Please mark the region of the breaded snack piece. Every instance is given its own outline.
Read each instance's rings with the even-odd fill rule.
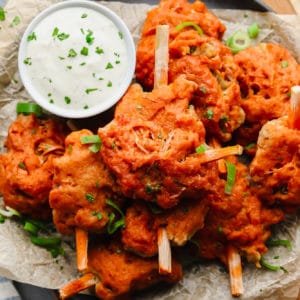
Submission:
[[[257,145],[258,146],[256,154],[250,166],[252,180],[255,184],[254,189],[263,200],[269,205],[279,202],[284,207],[299,207],[300,201],[300,137],[299,130],[290,128],[288,117],[283,117],[268,122],[263,126],[259,134]]]
[[[192,22],[200,26],[204,33],[209,36],[213,37],[217,39],[221,39],[226,28],[216,16],[206,8],[205,4],[198,0],[190,4],[187,0],[162,0],[157,7],[148,12],[137,48],[137,54],[136,77],[138,81],[142,84],[144,88],[152,89],[154,81],[154,68],[155,46],[155,34],[157,25],[166,24],[170,26],[170,42],[181,32],[174,29],[175,27],[185,22]]]
[[[157,257],[149,258],[142,258],[126,251],[123,249],[121,244],[116,242],[110,242],[110,244],[101,244],[95,245],[90,249],[88,259],[88,271],[93,273],[99,278],[99,282],[96,284],[95,291],[96,295],[101,299],[127,299],[133,292],[142,290],[160,282],[163,282],[167,284],[172,284],[176,283],[182,279],[182,269],[180,263],[173,258],[172,263],[172,273],[164,275],[158,273],[158,261]]]
[[[104,164],[99,153],[95,153],[88,148],[92,145],[81,143],[81,137],[94,135],[90,130],[84,129],[82,130],[73,132],[66,137],[65,144],[65,151],[64,155],[54,160],[54,169],[53,186],[49,197],[50,205],[53,210],[53,220],[56,227],[62,234],[72,234],[75,228],[80,228],[90,232],[94,232],[99,233],[103,231],[108,221],[111,210],[110,206],[105,203],[107,199],[114,201],[118,205],[122,202],[116,193],[116,189],[114,181],[110,173]]]
[[[229,244],[233,246],[250,261],[255,263],[259,266],[261,255],[268,251],[265,244],[271,233],[270,226],[279,223],[284,217],[283,212],[279,209],[273,209],[265,207],[262,202],[251,190],[249,186],[249,172],[248,168],[239,162],[233,157],[228,158],[227,160],[236,165],[236,179],[231,194],[224,194],[225,180],[221,178],[215,185],[215,191],[207,195],[207,199],[210,204],[210,209],[205,220],[205,226],[192,238],[199,244],[198,252],[201,257],[208,259],[213,259],[217,258],[227,265],[226,249]]]
[[[214,162],[202,164],[201,157],[197,154],[195,149],[205,142],[205,130],[202,123],[199,119],[192,106],[188,105],[197,86],[194,82],[187,80],[183,77],[179,77],[172,84],[156,89],[151,92],[143,92],[142,88],[136,84],[131,86],[116,108],[114,120],[103,128],[99,128],[98,133],[102,141],[101,154],[105,163],[115,175],[117,183],[126,197],[148,201],[154,201],[163,208],[170,208],[176,205],[184,194],[192,190],[198,190],[208,188],[212,185],[216,170]]]
[[[17,118],[11,125],[8,132],[8,136],[5,145],[8,151],[0,156],[0,191],[3,196],[5,205],[11,207],[24,214],[36,219],[47,219],[51,217],[51,212],[48,201],[49,193],[52,187],[53,169],[53,159],[63,154],[64,150],[64,139],[66,135],[65,127],[61,123],[56,120],[52,119],[45,120],[39,119],[33,114],[27,116],[20,114]]]
[[[243,145],[246,145],[256,141],[261,128],[267,121],[278,118],[287,114],[289,107],[289,103],[291,92],[291,87],[300,84],[300,66],[284,46],[271,43],[261,43],[256,46],[250,47],[240,52],[234,56],[235,61],[240,68],[240,72],[238,79],[241,89],[243,99],[241,105],[246,114],[245,124],[237,131],[237,142]]]
[[[172,209],[166,210],[162,210],[149,204],[150,205],[140,202],[134,203],[126,210],[125,227],[122,231],[122,243],[126,249],[145,257],[157,255],[158,250],[157,241],[157,234],[159,227],[163,227],[166,229],[168,238],[171,241],[172,245],[179,246],[183,246],[195,233],[197,231],[203,227],[206,214],[208,210],[208,206],[204,199],[202,199],[199,194],[199,200],[188,200],[184,199],[179,205]]]

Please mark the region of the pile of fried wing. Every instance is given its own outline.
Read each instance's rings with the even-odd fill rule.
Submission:
[[[87,129],[81,128],[71,131],[62,120],[55,118],[39,118],[32,114],[20,114],[10,127],[5,145],[8,151],[0,156],[0,190],[6,205],[34,219],[45,220],[52,219],[58,231],[65,235],[75,235],[79,268],[83,276],[61,288],[60,297],[65,299],[86,288],[95,286],[95,295],[101,299],[120,299],[160,282],[173,284],[183,279],[180,249],[189,247],[191,255],[207,259],[219,259],[230,271],[232,294],[236,296],[243,294],[241,275],[241,258],[261,267],[261,257],[268,251],[266,243],[271,234],[271,226],[282,221],[286,214],[294,214],[300,205],[300,106],[299,101],[300,66],[284,46],[271,43],[259,43],[235,54],[221,41],[226,28],[216,16],[200,1],[190,3],[186,0],[162,0],[157,7],[148,12],[137,48],[136,83],[132,84],[116,106],[113,119],[104,126]],[[156,27],[160,25],[169,25],[168,52],[168,83],[154,87]]]

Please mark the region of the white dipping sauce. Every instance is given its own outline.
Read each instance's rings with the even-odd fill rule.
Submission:
[[[68,7],[55,11],[42,20],[27,37],[27,46],[23,62],[27,69],[29,76],[37,90],[43,97],[47,97],[52,105],[74,110],[88,109],[100,103],[114,93],[114,89],[121,85],[128,67],[126,46],[122,34],[113,22],[100,13],[92,9],[81,7]]]

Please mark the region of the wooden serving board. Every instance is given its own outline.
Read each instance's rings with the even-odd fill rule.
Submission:
[[[262,2],[270,7],[274,12],[282,14],[296,14],[296,10],[292,3],[294,1],[286,0],[263,0]],[[295,3],[298,1],[300,0],[296,0]]]

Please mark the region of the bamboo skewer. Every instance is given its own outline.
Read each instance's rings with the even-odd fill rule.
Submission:
[[[227,255],[229,272],[230,276],[230,280],[231,292],[234,297],[237,297],[242,295],[244,290],[243,287],[242,274],[242,270],[241,257],[236,248],[230,245],[227,248]]]
[[[300,130],[300,86],[295,86],[291,88],[291,92],[290,107],[289,119],[291,123],[291,128]]]
[[[158,25],[156,28],[155,55],[154,78],[154,89],[155,89],[168,84],[168,74],[169,52],[169,25]],[[172,272],[172,262],[171,249],[170,242],[168,238],[166,228],[158,228],[158,255],[159,269],[159,273],[164,274],[168,274]]]
[[[97,282],[98,281],[94,274],[90,273],[86,273],[86,274],[79,278],[67,284],[59,290],[59,295],[61,300],[64,300],[88,288],[94,286]]]
[[[155,56],[154,79],[154,87],[155,89],[163,85],[167,85],[168,83],[168,73],[169,51],[169,26],[167,25],[159,25],[156,29],[156,33]]]
[[[170,242],[168,238],[166,229],[164,227],[160,227],[158,230],[158,247],[159,267],[159,273],[162,274],[170,274],[172,271],[172,258]]]
[[[88,234],[86,231],[79,228],[76,228],[75,231],[76,246],[77,262],[77,267],[79,271],[83,272],[87,270],[88,258]]]

